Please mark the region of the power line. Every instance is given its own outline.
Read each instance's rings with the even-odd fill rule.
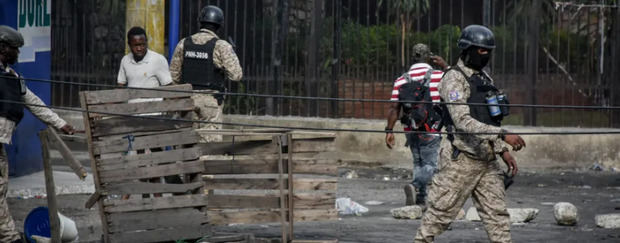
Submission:
[[[393,100],[371,99],[347,98],[316,97],[298,96],[276,95],[242,93],[192,90],[179,90],[156,88],[131,87],[105,84],[96,84],[82,83],[58,80],[31,78],[22,78],[25,80],[40,82],[72,85],[96,87],[101,87],[119,89],[145,90],[156,91],[175,92],[197,94],[221,94],[233,96],[242,96],[266,98],[293,99],[320,101],[358,102],[391,103],[434,104],[457,105],[482,106],[496,106],[530,108],[553,109],[574,109],[597,110],[620,110],[620,106],[587,106],[565,105],[545,105],[523,104],[497,104],[475,103],[451,102],[414,101],[408,100]],[[15,77],[8,77],[6,78],[20,79]]]
[[[353,132],[376,133],[385,133],[385,130],[361,129],[324,128],[308,127],[286,126],[265,125],[227,122],[216,122],[187,119],[174,118],[157,116],[147,116],[110,112],[88,111],[84,109],[67,107],[30,104],[26,104],[25,102],[20,102],[0,99],[0,103],[5,103],[18,104],[30,106],[43,107],[52,109],[91,113],[134,118],[139,119],[145,119],[171,121],[182,122],[211,124],[233,126],[265,128],[292,130],[321,131],[338,132]],[[551,131],[529,132],[509,132],[509,134],[522,135],[593,135],[616,134],[620,134],[620,130],[608,130],[604,131],[592,131],[556,132]],[[446,134],[465,135],[469,134],[476,135],[498,135],[502,133],[490,132],[478,132],[474,133],[468,132],[437,132],[415,131],[393,131],[390,133],[403,134]]]

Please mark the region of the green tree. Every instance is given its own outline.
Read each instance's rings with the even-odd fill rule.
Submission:
[[[397,14],[400,22],[401,32],[401,65],[405,65],[405,39],[407,35],[407,30],[412,28],[413,20],[422,16],[427,13],[430,7],[430,0],[397,0],[393,1],[394,5],[393,8],[398,9]],[[380,7],[383,3],[383,0],[380,0],[378,4]]]

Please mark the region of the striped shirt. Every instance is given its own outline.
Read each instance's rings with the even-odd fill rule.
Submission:
[[[444,74],[441,70],[433,70],[431,75],[431,79],[429,83],[430,92],[431,98],[433,102],[440,102],[440,96],[438,91],[438,87],[441,80]],[[423,82],[425,76],[428,70],[432,68],[431,66],[425,63],[416,63],[410,67],[408,73],[410,76],[410,80],[415,81]],[[395,101],[399,101],[399,88],[408,81],[402,76],[395,80],[393,91],[392,95],[390,100]]]

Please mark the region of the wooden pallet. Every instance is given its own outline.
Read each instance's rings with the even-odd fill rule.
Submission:
[[[282,226],[282,242],[293,240],[294,222],[304,221],[337,220],[337,213],[334,208],[337,186],[337,164],[333,161],[317,158],[317,154],[333,149],[334,134],[298,132],[278,130],[254,130],[238,131],[232,130],[204,131],[199,133],[215,133],[227,136],[229,141],[209,144],[203,151],[206,155],[200,159],[206,163],[203,178],[208,194],[208,215],[210,224],[221,225],[244,223],[257,223],[280,222]]]
[[[157,113],[166,118],[176,117],[189,119],[194,106],[189,93],[182,92],[123,89],[118,90],[84,91],[80,93],[81,107],[87,111],[83,113],[96,191],[87,204],[98,202],[105,242],[140,242],[169,241],[199,238],[209,233],[207,218],[204,212],[207,201],[202,182],[199,178],[180,184],[145,183],[144,179],[157,178],[182,174],[198,174],[204,170],[203,162],[199,161],[200,153],[197,144],[199,137],[191,128],[192,124],[188,122],[148,119],[149,116],[138,116],[147,113]],[[141,103],[128,103],[129,99],[142,98],[163,98],[167,98],[162,101],[156,101]],[[192,90],[191,85],[166,86],[161,90]],[[139,154],[128,152],[159,148],[165,148],[163,151]],[[135,117],[119,116],[110,113],[118,113],[136,115]],[[121,199],[121,195],[132,195],[128,200]],[[153,197],[154,193],[163,193],[163,197]],[[141,194],[150,194],[146,199]]]

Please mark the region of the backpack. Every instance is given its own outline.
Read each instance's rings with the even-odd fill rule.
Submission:
[[[415,81],[411,79],[408,73],[403,74],[403,76],[407,82],[399,87],[399,100],[404,101],[415,101],[399,103],[403,111],[403,114],[400,120],[402,124],[415,130],[431,132],[439,131],[443,125],[442,121],[443,113],[444,113],[442,107],[438,104],[433,104],[431,98],[429,85],[431,80],[432,69],[429,69],[426,73],[422,81]],[[414,103],[417,101],[421,101],[426,103]]]

